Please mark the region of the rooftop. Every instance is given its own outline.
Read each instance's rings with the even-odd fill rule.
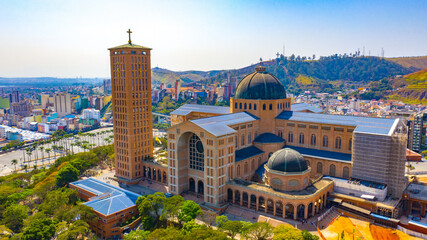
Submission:
[[[238,162],[251,157],[264,153],[263,151],[254,146],[251,146],[241,149],[235,151],[235,162]]]
[[[285,140],[278,136],[274,134],[270,133],[265,133],[261,134],[253,140],[255,141],[253,142],[268,143],[278,143],[285,142]]]
[[[149,50],[153,50],[150,48],[146,47],[130,43],[130,44],[128,43],[126,44],[110,48],[108,50],[118,49],[125,48],[141,49]]]
[[[169,114],[173,115],[179,115],[184,116],[189,114],[193,112],[209,113],[225,115],[223,114],[230,114],[230,107],[216,106],[207,105],[191,104],[185,104]]]
[[[309,111],[315,113],[322,113],[323,111],[319,108],[315,106],[310,105],[306,103],[296,103],[291,105],[291,111],[300,112],[305,111]]]
[[[234,133],[237,131],[232,128],[228,126],[254,121],[260,119],[246,112],[241,112],[239,113],[229,114],[225,115],[210,117],[193,120],[189,120],[192,122],[207,131],[216,136],[221,136]]]
[[[349,116],[339,115],[321,114],[302,112],[284,111],[275,118],[279,119],[312,123],[325,124],[339,125],[346,126],[352,126],[356,127],[354,132],[359,133],[373,134],[380,135],[391,135],[399,119],[374,118],[370,117],[363,117]]]
[[[329,160],[350,162],[351,160],[351,154],[349,154],[337,152],[328,151],[316,149],[307,148],[292,146],[286,145],[285,148],[290,148],[302,154],[303,156],[312,157]]]
[[[86,205],[92,208],[96,211],[106,216],[113,214],[134,206],[136,201],[141,195],[131,192],[127,190],[110,185],[98,180],[91,178],[80,180],[69,184],[90,192],[97,196],[90,199],[92,200],[84,203]]]

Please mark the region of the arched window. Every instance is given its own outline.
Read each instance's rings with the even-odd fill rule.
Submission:
[[[236,101],[235,106],[236,110],[238,106],[238,105]]]
[[[269,110],[272,110],[272,104],[269,105]]]
[[[302,133],[300,133],[299,138],[299,144],[304,144],[304,134]]]
[[[317,165],[317,173],[321,173],[322,175],[323,171],[323,166],[321,162],[318,162]]]
[[[310,144],[312,145],[316,145],[316,135],[314,134],[311,135]]]
[[[292,144],[293,140],[293,132],[289,132],[288,135],[288,142],[291,142]]]
[[[204,149],[203,144],[199,137],[195,134],[193,134],[190,139],[189,142],[189,152],[190,168],[192,169],[204,171]]]
[[[245,162],[244,167],[244,174],[247,174],[248,172],[248,164],[249,163]]]
[[[236,135],[235,137],[235,146],[237,149],[238,145],[238,139]]]
[[[242,103],[240,103],[239,106],[240,109],[242,109]]]
[[[277,107],[277,109],[280,109],[280,104],[278,102]]]
[[[240,177],[240,165],[237,165],[237,177]]]
[[[351,151],[352,149],[352,138],[350,138],[349,141],[348,150]]]
[[[343,178],[349,178],[349,168],[348,167],[344,167],[343,170]]]
[[[252,159],[251,165],[251,169],[254,170],[255,168],[255,159]]]
[[[247,104],[245,102],[244,104],[244,108],[246,111],[247,107]]]
[[[246,135],[242,134],[241,139],[241,145],[244,146],[245,144],[245,136]]]
[[[335,147],[337,149],[341,149],[341,138],[339,137],[336,138]]]
[[[248,134],[248,144],[251,144],[252,143],[252,139],[250,131]]]
[[[252,104],[250,102],[249,104],[249,110],[253,109],[252,108]]]
[[[257,106],[258,105],[254,104],[254,110],[257,110]]]
[[[331,164],[330,167],[329,171],[329,175],[335,177],[336,175],[336,168],[334,164]]]
[[[323,138],[323,147],[328,147],[328,136],[324,135]]]
[[[266,104],[263,104],[263,110],[266,110]]]

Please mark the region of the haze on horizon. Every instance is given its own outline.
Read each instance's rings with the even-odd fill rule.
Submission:
[[[365,47],[365,56],[370,51],[372,56],[378,56],[383,48],[387,57],[427,55],[427,1],[418,0],[412,1],[318,1],[314,0],[302,1],[183,1],[140,1],[134,0],[112,1],[55,1],[51,0],[29,1],[0,1],[0,28],[2,35],[0,39],[0,77],[109,77],[110,72],[108,48],[127,43],[128,37],[126,31],[131,27],[133,43],[153,48],[152,55],[152,67],[160,67],[178,71],[193,70],[235,69],[256,63],[260,57],[267,60],[275,57],[276,51],[281,53],[285,44],[285,55],[322,56],[338,53],[349,53]]]

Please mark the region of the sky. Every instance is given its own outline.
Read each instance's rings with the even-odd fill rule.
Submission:
[[[361,0],[325,0],[263,1],[241,0],[208,1],[118,0],[114,1],[104,0],[37,0],[32,1],[14,0],[0,0],[0,77],[109,77],[110,71],[108,48],[127,43],[128,38],[127,29],[132,29],[132,43],[152,48],[152,65],[177,71],[196,70],[236,69],[258,62],[260,58],[267,60],[275,57],[276,52],[282,53],[285,47],[285,55],[318,56],[354,52],[365,47],[365,55],[379,56],[383,47],[385,57],[409,56],[427,56],[427,1]]]

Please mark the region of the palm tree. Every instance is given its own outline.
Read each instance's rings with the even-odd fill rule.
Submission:
[[[30,149],[27,153],[29,157],[29,161],[31,161],[32,150]]]
[[[50,162],[50,155],[51,149],[50,148],[46,148],[45,150],[47,154],[48,152],[49,164]]]
[[[28,166],[29,165],[24,165],[23,168],[25,171],[26,172],[27,172]]]
[[[39,148],[41,152],[42,156],[42,159],[44,159],[44,151],[43,153],[44,148],[45,147],[41,146]]]
[[[18,163],[19,162],[15,159],[12,159],[11,162],[11,164],[15,166],[15,173],[16,171],[16,166]]]

